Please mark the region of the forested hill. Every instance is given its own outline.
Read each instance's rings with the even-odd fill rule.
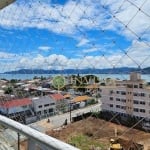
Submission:
[[[5,74],[79,74],[77,73],[84,74],[129,74],[131,72],[135,72],[133,71],[139,72],[143,74],[150,74],[150,67],[148,67],[143,69],[133,68],[123,67],[121,68],[116,68],[100,69],[90,69],[92,68],[86,69],[72,69],[56,70],[51,70],[35,69],[22,69],[15,71],[11,71],[3,73]]]

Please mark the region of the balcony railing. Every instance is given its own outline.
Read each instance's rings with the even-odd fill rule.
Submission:
[[[72,146],[68,144],[54,138],[42,133],[27,126],[10,119],[1,115],[0,116],[0,124],[5,126],[15,131],[19,134],[24,135],[28,138],[28,150],[37,150],[35,149],[40,148],[42,150],[79,150],[79,149]]]

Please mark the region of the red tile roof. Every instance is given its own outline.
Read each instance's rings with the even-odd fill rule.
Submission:
[[[63,100],[64,98],[62,94],[58,93],[56,94],[50,94],[50,97],[53,99],[58,101],[59,100]]]
[[[0,103],[0,107],[6,108],[10,108],[15,107],[24,106],[32,104],[32,103],[31,99],[27,98],[23,98],[25,99],[20,99],[10,100],[4,101]]]

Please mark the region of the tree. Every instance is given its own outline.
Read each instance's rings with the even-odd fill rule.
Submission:
[[[7,94],[12,94],[13,92],[13,88],[11,87],[7,87],[4,89],[4,93]]]

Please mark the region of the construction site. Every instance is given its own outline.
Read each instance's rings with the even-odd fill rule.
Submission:
[[[47,131],[46,133],[51,136],[73,145],[81,149],[82,150],[108,150],[111,146],[111,139],[114,139],[116,142],[118,139],[118,143],[122,146],[123,150],[150,150],[150,133],[133,129],[128,128],[124,126],[105,121],[97,118],[90,117],[88,118],[87,118],[60,128]],[[113,150],[121,150],[121,148],[117,148]]]

